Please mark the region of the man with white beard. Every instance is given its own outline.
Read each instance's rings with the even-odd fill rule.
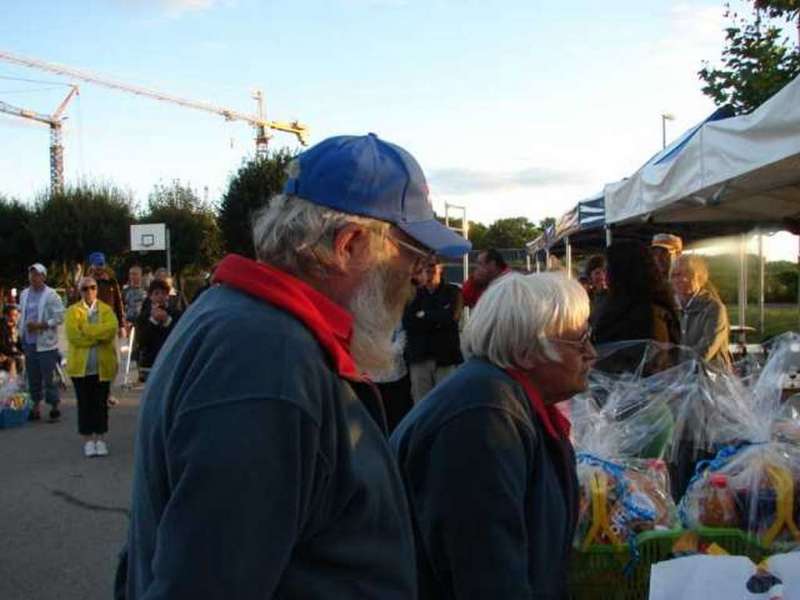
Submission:
[[[392,367],[392,335],[413,292],[411,279],[433,253],[456,257],[468,251],[470,244],[437,222],[430,205],[424,175],[413,157],[404,150],[370,135],[331,137],[298,156],[290,166],[285,191],[255,216],[253,230],[257,261],[231,254],[218,265],[213,286],[187,311],[159,354],[143,397],[136,449],[132,510],[127,550],[118,572],[117,596],[135,599],[382,598],[416,598],[415,544],[403,487],[386,440],[382,403],[367,375]]]

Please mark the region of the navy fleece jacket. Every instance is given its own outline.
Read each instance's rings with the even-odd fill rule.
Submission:
[[[372,385],[344,379],[332,358],[303,320],[246,291],[222,284],[207,291],[185,314],[162,349],[145,390],[137,435],[132,509],[127,562],[118,577],[118,590],[125,589],[129,600],[181,599],[352,598],[416,598],[413,537],[402,485],[382,429],[359,396],[376,407]],[[243,279],[265,277],[263,266],[237,257],[235,268],[245,270]],[[289,281],[287,298],[298,289]]]

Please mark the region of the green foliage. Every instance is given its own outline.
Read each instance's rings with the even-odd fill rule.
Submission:
[[[9,200],[0,195],[0,287],[22,286],[26,281],[25,267],[34,261],[36,254],[36,248],[32,231],[33,210],[15,200]]]
[[[482,223],[469,221],[469,238],[473,246],[473,250],[482,250],[487,248],[486,241],[486,236],[488,229],[488,227]]]
[[[169,229],[173,272],[179,279],[185,270],[190,266],[202,269],[211,267],[222,255],[221,238],[214,211],[200,200],[191,187],[176,180],[169,185],[157,184],[149,197],[147,213],[141,218],[140,223],[165,223]],[[158,258],[163,261],[163,257]]]
[[[748,343],[763,342],[788,331],[800,331],[800,315],[797,305],[778,305],[766,306],[764,313],[764,332],[759,331],[753,334],[748,334],[747,339]],[[745,324],[758,328],[760,324],[760,312],[757,304],[750,303],[747,308]],[[732,325],[739,324],[739,313],[738,308],[735,304],[727,305],[729,321]]]
[[[800,13],[800,0],[755,0],[754,5],[756,9],[764,11],[772,18],[784,18],[788,20],[796,19]]]
[[[102,251],[108,256],[119,255],[127,249],[129,241],[129,228],[134,219],[131,196],[117,187],[106,185],[82,184],[65,189],[63,193],[46,195],[38,199],[32,223],[36,249],[36,259],[47,265],[60,267],[51,274],[51,280],[59,284],[69,283],[69,274],[75,265],[83,262],[92,251]]]
[[[785,261],[766,262],[765,269],[765,302],[770,303],[792,303],[797,301],[798,268],[795,264]],[[735,304],[738,299],[739,273],[739,257],[728,255],[704,256],[709,268],[710,280],[719,292],[723,301],[729,304]],[[758,257],[754,255],[748,255],[747,260],[748,282],[748,303],[758,303],[759,287],[758,278],[759,274]]]
[[[254,256],[251,231],[252,217],[255,212],[266,205],[272,196],[281,192],[286,179],[286,168],[296,154],[288,149],[284,148],[273,152],[264,158],[253,158],[244,163],[230,181],[228,189],[223,198],[218,214],[218,221],[225,251],[238,253],[250,257]]]
[[[552,225],[555,225],[556,219],[552,217],[547,217],[540,220],[538,227],[542,232]]]
[[[468,231],[468,236],[469,240],[472,244],[472,250],[478,250],[486,248],[483,244],[484,238],[487,228],[484,224],[472,221],[468,221],[469,228]],[[462,219],[451,218],[449,222],[450,227],[457,230],[461,235]],[[436,218],[440,223],[445,224],[445,217],[436,215]]]
[[[499,219],[489,226],[482,240],[483,247],[488,248],[492,247],[497,249],[506,248],[524,248],[526,243],[536,238],[540,233],[540,229],[533,223],[523,216],[513,218]]]
[[[719,105],[731,104],[737,114],[747,113],[756,108],[800,74],[800,49],[788,40],[779,24],[763,20],[761,11],[756,10],[751,21],[739,16],[728,7],[725,15],[732,20],[726,31],[726,40],[721,59],[722,67],[714,68],[706,60],[698,76],[705,84],[701,90]],[[798,0],[762,1],[756,3],[757,7],[765,9],[770,16],[796,16]]]

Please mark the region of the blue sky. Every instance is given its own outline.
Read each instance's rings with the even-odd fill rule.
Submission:
[[[703,59],[717,59],[723,42],[723,1],[584,1],[560,2],[468,0],[340,0],[293,2],[262,0],[120,0],[73,1],[6,1],[0,26],[0,50],[79,68],[118,80],[248,112],[255,110],[250,91],[259,87],[265,94],[268,119],[299,120],[310,126],[312,143],[334,134],[374,132],[411,150],[426,170],[436,209],[446,202],[467,206],[470,219],[489,223],[498,218],[522,215],[534,220],[559,215],[606,184],[632,173],[661,146],[661,112],[674,112],[676,120],[667,124],[672,138],[714,110],[695,75]],[[110,181],[131,190],[141,205],[156,182],[179,178],[216,202],[243,157],[253,152],[252,129],[242,123],[81,83],[81,97],[70,105],[65,130],[66,178]],[[0,193],[28,201],[48,184],[48,138],[46,128],[0,114]],[[0,101],[43,112],[52,112],[67,88],[12,80],[65,81],[56,76],[0,62]],[[273,146],[294,145],[293,137],[276,132]]]

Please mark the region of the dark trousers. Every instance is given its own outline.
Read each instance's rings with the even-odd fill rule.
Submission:
[[[110,382],[101,382],[96,374],[88,376],[72,378],[76,393],[78,409],[78,427],[80,435],[105,434],[108,430],[108,407],[107,402],[109,394]]]
[[[44,399],[51,407],[56,407],[60,401],[58,386],[54,377],[57,365],[60,359],[59,353],[56,349],[47,351],[37,352],[33,344],[26,344],[24,348],[28,388],[33,404],[38,405]]]
[[[387,420],[388,433],[391,433],[413,406],[410,381],[407,373],[402,379],[392,382],[378,383],[377,386],[381,393]]]

